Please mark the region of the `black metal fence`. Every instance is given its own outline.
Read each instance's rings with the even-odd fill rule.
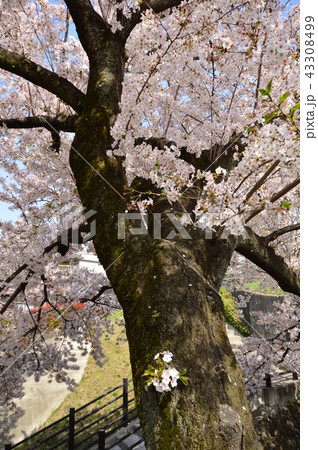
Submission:
[[[134,401],[133,388],[128,386],[133,381],[123,377],[123,383],[117,386],[84,405],[78,408],[70,408],[69,414],[63,417],[19,442],[15,444],[5,444],[5,450],[9,450],[17,448],[21,449],[40,449],[53,450],[58,448],[71,450],[76,449],[87,449],[96,445],[100,449],[105,449],[105,445],[106,439],[119,429],[128,425],[128,423],[137,418],[136,409],[133,403]],[[137,430],[137,429],[123,437],[124,439]],[[140,442],[135,443],[132,448],[143,441],[141,438]],[[116,402],[116,408],[110,409]],[[94,407],[90,411],[89,407]]]
[[[123,383],[117,386],[82,406],[76,409],[70,407],[69,414],[56,421],[19,442],[15,444],[5,444],[5,450],[9,450],[17,448],[20,450],[42,449],[53,450],[58,448],[72,450],[76,449],[83,450],[94,447],[99,450],[109,450],[132,435],[137,433],[141,428],[139,425],[118,438],[114,443],[106,446],[108,438],[120,429],[127,426],[132,421],[137,418],[136,409],[132,404],[134,401],[133,388],[128,388],[133,379],[123,378]],[[272,375],[266,372],[264,380],[267,388],[272,387]],[[140,439],[134,442],[127,450],[131,450],[144,441],[140,435]],[[87,412],[88,408],[93,405],[107,400],[112,394],[113,398]],[[293,372],[292,376],[294,380],[298,379],[297,373]],[[109,410],[115,402],[120,404],[114,408]]]

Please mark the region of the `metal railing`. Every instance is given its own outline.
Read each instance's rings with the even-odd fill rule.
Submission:
[[[128,394],[133,393],[133,388],[128,388],[133,379],[123,378],[123,383],[117,386],[82,406],[78,408],[71,407],[68,414],[42,429],[15,444],[5,444],[5,450],[11,450],[16,448],[23,449],[38,449],[45,448],[46,450],[63,449],[73,450],[76,449],[85,449],[97,444],[98,448],[105,448],[105,439],[137,417],[135,407],[131,407],[135,397]],[[87,408],[109,397],[112,393],[113,398],[87,412]],[[115,402],[121,404],[110,410],[109,409]],[[101,446],[103,441],[104,447]]]
[[[134,400],[134,396],[128,396],[133,392],[133,388],[128,388],[133,379],[123,378],[123,383],[117,386],[82,406],[76,409],[73,407],[69,409],[69,414],[63,417],[19,442],[15,444],[5,444],[5,450],[11,450],[17,448],[29,450],[45,448],[46,450],[63,449],[73,450],[78,449],[87,449],[97,445],[98,450],[110,450],[116,445],[142,429],[139,425],[114,441],[112,445],[107,446],[107,439],[113,434],[137,418],[136,407],[130,407]],[[111,395],[112,394],[116,396],[112,399],[88,412],[84,413],[88,407]],[[266,372],[264,380],[267,388],[272,387],[272,375]],[[130,450],[145,441],[141,437],[127,449]],[[120,405],[109,411],[98,414],[115,403],[120,401]],[[295,380],[299,379],[297,373],[293,372],[291,377]],[[57,426],[60,426],[58,430],[54,431]],[[121,390],[117,396],[115,392]],[[43,435],[43,439],[39,441]]]

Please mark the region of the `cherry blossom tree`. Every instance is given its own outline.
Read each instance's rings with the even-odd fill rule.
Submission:
[[[259,448],[246,398],[243,378],[225,332],[222,301],[218,292],[233,256],[238,252],[273,278],[284,292],[299,296],[299,281],[297,265],[299,183],[298,166],[299,116],[298,54],[299,50],[299,7],[288,9],[277,0],[224,1],[192,0],[55,0],[2,0],[0,16],[1,36],[0,53],[1,199],[22,213],[15,223],[1,222],[1,343],[2,399],[21,395],[23,377],[33,372],[57,374],[66,380],[65,368],[74,362],[68,352],[72,341],[91,343],[97,359],[102,358],[99,342],[107,315],[116,304],[108,294],[110,285],[106,276],[71,270],[77,245],[86,242],[85,234],[96,225],[92,244],[124,312],[137,406],[147,448]],[[151,385],[147,390],[144,374],[156,355],[171,351],[175,371],[187,370],[188,385],[177,384],[171,391],[159,392]],[[66,344],[58,352],[53,328],[58,329]],[[135,230],[141,222],[147,232]],[[60,269],[67,258],[69,269]],[[25,304],[27,311],[18,308],[18,302]],[[78,300],[87,307],[76,308]],[[49,315],[43,308],[50,304]],[[143,215],[130,216],[130,211]]]

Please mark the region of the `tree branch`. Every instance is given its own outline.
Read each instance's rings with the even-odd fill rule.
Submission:
[[[275,279],[283,290],[299,296],[300,294],[300,285],[299,278],[294,271],[291,270],[281,256],[276,254],[273,248],[266,245],[266,238],[262,238],[252,231],[249,227],[244,227],[249,236],[248,239],[239,238],[235,249],[237,252],[244,256],[263,270]]]
[[[14,292],[11,295],[6,302],[2,307],[0,311],[0,315],[2,315],[7,309],[19,294],[20,292],[24,291],[24,290],[28,283],[27,281],[23,281],[25,282],[21,282]]]
[[[282,197],[290,191],[299,184],[300,180],[299,176],[298,178],[293,181],[280,190],[279,192],[275,194],[270,198],[270,202],[273,203]],[[245,224],[248,222],[262,211],[264,210],[264,206],[262,206],[255,208],[245,219]]]
[[[9,129],[22,129],[41,128],[45,128],[51,132],[52,130],[54,131],[75,132],[75,128],[78,117],[77,115],[71,115],[65,116],[61,114],[55,117],[45,116],[35,116],[19,118],[0,119],[0,127],[5,125]]]
[[[262,237],[263,242],[267,245],[271,242],[276,239],[280,236],[293,231],[298,230],[300,229],[300,225],[298,222],[297,224],[293,224],[282,228],[277,230],[266,236]]]
[[[68,80],[45,68],[39,65],[25,57],[16,53],[0,47],[0,68],[17,75],[50,92],[60,98],[64,102],[70,106],[80,115],[85,95]]]
[[[194,166],[196,170],[200,170],[202,171],[209,170],[213,172],[216,168],[221,167],[229,172],[238,162],[232,159],[235,152],[236,152],[235,145],[239,147],[238,151],[242,154],[246,146],[246,145],[241,142],[240,138],[243,134],[233,134],[228,143],[223,146],[218,157],[213,160],[211,158],[211,149],[203,150],[199,158],[198,158],[193,154],[188,152],[186,147],[182,147],[180,150],[180,159]],[[135,140],[135,145],[139,145],[145,143],[157,148],[163,150],[165,146],[170,147],[177,144],[176,143],[163,137],[161,138],[144,138],[140,137]]]
[[[126,41],[132,31],[138,23],[140,23],[142,19],[142,15],[146,10],[151,9],[156,13],[162,12],[170,8],[177,6],[181,4],[182,0],[148,0],[140,2],[140,9],[132,14],[129,19],[125,17],[122,18],[123,28],[120,34]]]
[[[64,0],[69,10],[75,25],[78,36],[82,45],[90,60],[94,59],[94,58],[99,49],[105,48],[106,39],[114,35],[113,34],[110,27],[94,9],[91,4],[90,0]]]
[[[78,229],[69,228],[69,229],[61,234],[58,239],[49,245],[44,249],[44,254],[48,253],[56,247],[58,252],[64,257],[69,249],[69,244],[73,243],[73,236],[76,236],[76,244],[80,244],[84,242],[80,234],[81,233],[89,232],[89,224],[83,223],[79,225]],[[63,242],[67,240],[67,244]]]
[[[76,243],[83,243],[80,233],[89,231],[89,225],[84,223],[79,225],[78,229],[74,230],[71,228],[67,230],[67,244],[62,243],[62,235],[59,236],[57,240],[52,243],[45,248],[43,254],[46,254],[50,252],[55,248],[57,248],[57,250],[63,257],[69,249],[69,245],[72,241],[74,231],[76,231]],[[4,313],[20,292],[23,291],[28,283],[26,279],[34,273],[30,268],[25,280],[19,284],[19,285],[13,293],[6,302],[0,311],[0,315]],[[29,267],[28,264],[24,263],[3,282],[2,286],[0,286],[0,292],[7,287],[7,284],[17,277],[21,272]]]
[[[265,173],[258,181],[248,193],[244,202],[246,203],[259,188],[264,184],[268,177],[274,170],[278,165],[279,164],[279,160],[276,160]]]
[[[100,297],[101,297],[103,293],[109,290],[112,290],[112,287],[110,286],[102,286],[98,292],[94,297],[90,298],[81,298],[80,303],[84,303],[91,302],[95,303],[99,298]]]
[[[3,281],[1,286],[0,287],[0,293],[4,288],[5,290],[6,285],[9,283],[18,275],[25,269],[29,266],[26,263],[22,265],[19,268]]]
[[[249,177],[257,170],[258,170],[266,164],[272,162],[272,159],[264,161],[263,161],[258,167],[254,169],[254,168],[243,178],[235,189],[233,193],[234,194],[235,194]]]
[[[58,131],[52,130],[51,133],[52,139],[50,147],[51,150],[56,153],[59,154],[60,150],[61,141],[60,134]]]
[[[141,9],[145,8],[144,9],[144,10],[148,9],[152,9],[154,12],[159,13],[164,11],[170,8],[180,5],[182,2],[182,0],[146,0],[141,2]]]

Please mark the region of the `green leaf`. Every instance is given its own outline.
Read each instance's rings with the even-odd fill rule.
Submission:
[[[272,82],[273,78],[271,78],[271,79],[267,85],[266,87],[266,91],[267,91],[269,95],[272,90]]]
[[[300,102],[298,102],[293,106],[295,107],[291,108],[291,111],[295,111],[300,108]]]
[[[287,201],[282,201],[281,204],[281,206],[286,208],[288,210],[290,209],[291,203]]]
[[[150,367],[144,372],[143,376],[153,376],[151,377],[155,376],[155,369],[151,367]]]
[[[286,92],[282,95],[280,96],[279,103],[280,105],[283,104],[289,95],[289,91]]]
[[[270,122],[271,120],[279,115],[279,112],[278,111],[274,111],[274,112],[264,115],[265,123],[266,124]]]
[[[159,317],[161,313],[159,312],[157,313],[152,315],[153,318]]]
[[[182,383],[186,386],[187,386],[189,385],[188,380],[190,380],[186,377],[179,376],[181,377],[179,378]]]
[[[292,120],[294,116],[297,109],[298,110],[300,107],[300,102],[297,103],[291,108],[290,113],[290,117]]]
[[[159,168],[160,166],[160,162],[159,164],[158,158],[156,158],[155,167]]]
[[[260,92],[262,97],[264,96],[268,96],[268,92],[264,89],[261,89],[260,87],[259,92]]]
[[[162,361],[160,357],[158,357],[156,361],[157,366],[160,368],[164,366],[164,362]]]

